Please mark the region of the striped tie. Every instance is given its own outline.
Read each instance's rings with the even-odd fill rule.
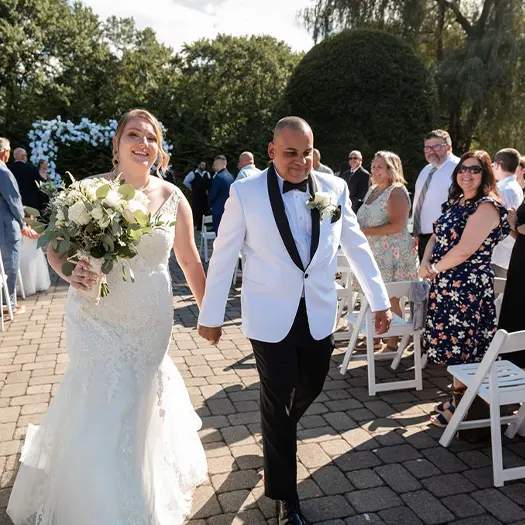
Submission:
[[[434,166],[430,171],[428,176],[420,193],[415,209],[413,216],[413,235],[416,236],[421,233],[421,213],[423,204],[433,176],[437,170]]]

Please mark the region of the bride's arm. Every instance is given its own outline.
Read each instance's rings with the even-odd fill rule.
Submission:
[[[206,279],[204,271],[194,238],[194,231],[192,213],[189,203],[185,197],[181,196],[178,208],[175,230],[175,238],[173,248],[179,265],[183,271],[186,278],[187,282],[200,309],[204,294]]]

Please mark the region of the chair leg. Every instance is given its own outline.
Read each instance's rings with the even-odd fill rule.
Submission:
[[[367,331],[366,335],[367,355],[368,380],[369,388],[369,396],[376,396],[376,383],[375,366],[374,343],[374,334],[373,319],[371,315],[368,315],[367,320]]]
[[[20,284],[20,288],[22,299],[26,299],[25,291],[23,282],[22,275],[20,269],[18,271],[18,281]]]
[[[367,305],[364,305],[361,310],[359,314],[355,325],[352,327],[350,339],[340,370],[341,375],[345,375],[347,371],[349,363],[355,348],[360,331],[362,325],[366,314]]]
[[[208,240],[206,236],[205,235],[204,242],[204,246],[205,258],[204,256],[205,262],[207,262],[209,261],[208,252]]]
[[[396,370],[399,365],[405,349],[407,345],[410,338],[410,334],[404,335],[398,347],[397,354],[393,361],[391,365],[391,370]]]
[[[419,391],[423,390],[422,366],[421,365],[421,345],[420,334],[418,330],[413,334],[414,348],[414,358],[415,376],[417,387],[416,385],[416,390]]]
[[[523,403],[518,411],[515,421],[510,424],[505,434],[509,438],[515,438],[516,433],[520,432],[520,430],[525,420],[525,403]]]
[[[491,432],[491,437],[492,455],[493,465],[494,487],[501,487],[504,485],[503,472],[503,457],[501,435],[501,428],[500,407],[499,403],[491,403],[490,408]]]
[[[0,313],[0,331],[5,331],[4,319],[3,302],[3,287],[0,287],[0,308],[1,306]]]
[[[444,447],[448,447],[460,424],[463,420],[474,399],[477,395],[477,390],[468,388],[464,394],[451,419],[446,427],[444,432],[439,442]]]

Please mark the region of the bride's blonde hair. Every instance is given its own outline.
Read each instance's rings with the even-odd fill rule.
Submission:
[[[159,177],[161,176],[161,171],[166,172],[169,162],[170,156],[163,148],[162,144],[163,140],[163,135],[161,127],[156,117],[148,111],[144,109],[133,109],[122,116],[118,124],[113,142],[112,151],[112,163],[114,168],[116,169],[118,165],[118,146],[123,132],[127,124],[132,118],[138,117],[148,120],[154,129],[158,150],[158,157],[155,162],[157,166],[156,172]]]

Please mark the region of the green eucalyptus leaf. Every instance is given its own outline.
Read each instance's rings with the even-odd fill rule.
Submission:
[[[96,195],[98,199],[102,199],[101,200],[106,198],[110,190],[110,185],[108,184],[104,184],[104,185],[98,188],[96,192]]]
[[[128,201],[134,198],[136,193],[136,191],[134,187],[130,184],[123,184],[119,187],[118,191],[123,198]]]
[[[69,249],[70,245],[70,241],[68,239],[64,239],[60,241],[59,246],[59,252],[62,253],[67,252]]]
[[[63,264],[62,265],[62,273],[66,276],[68,277],[72,275],[72,273],[76,265],[68,261]]]
[[[40,211],[32,207],[26,206],[24,206],[24,210],[26,214],[35,217],[40,217]]]
[[[149,216],[142,211],[140,210],[136,210],[133,214],[139,225],[144,225],[148,224],[149,220]]]
[[[104,262],[101,269],[104,274],[109,274],[113,268],[113,261],[114,260],[110,259]]]

